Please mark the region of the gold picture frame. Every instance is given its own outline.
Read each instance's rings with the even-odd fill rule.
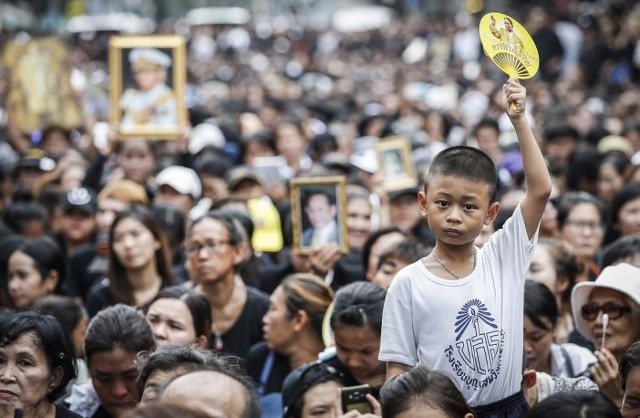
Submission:
[[[291,217],[293,236],[293,250],[299,254],[308,254],[318,245],[335,242],[339,245],[342,253],[349,253],[349,242],[346,221],[346,180],[344,176],[332,176],[330,177],[297,178],[291,179]]]
[[[375,151],[378,164],[378,172],[382,177],[384,182],[383,186],[385,190],[389,191],[415,187],[418,185],[416,171],[411,159],[411,146],[408,138],[402,136],[386,137],[375,144]]]
[[[110,123],[121,139],[134,138],[159,139],[177,139],[187,123],[187,113],[185,103],[186,65],[186,42],[184,37],[172,35],[154,35],[150,36],[113,36],[109,40],[110,105]],[[133,66],[138,67],[138,74],[146,70],[153,77],[145,80],[134,79]]]

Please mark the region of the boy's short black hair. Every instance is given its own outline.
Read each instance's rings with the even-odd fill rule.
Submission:
[[[496,200],[497,184],[497,169],[492,159],[485,153],[477,148],[466,146],[454,146],[441,151],[433,160],[429,170],[425,184],[425,194],[429,183],[434,176],[439,174],[443,175],[460,177],[467,180],[477,182],[485,182],[489,187],[490,204]]]

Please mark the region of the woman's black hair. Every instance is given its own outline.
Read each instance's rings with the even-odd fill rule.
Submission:
[[[559,310],[556,299],[552,292],[543,284],[529,280],[525,280],[524,305],[524,315],[529,318],[536,327],[546,330],[552,330],[556,325],[559,315]],[[551,326],[543,321],[545,317],[551,324]]]
[[[137,353],[141,351],[151,351],[156,345],[151,327],[142,313],[130,306],[122,304],[116,304],[100,311],[89,323],[85,337],[85,355],[89,366],[94,353],[109,352],[117,348],[121,348],[126,351]]]
[[[604,206],[601,200],[594,196],[586,192],[568,192],[559,199],[557,206],[557,216],[558,228],[562,229],[571,211],[579,204],[585,203],[593,205],[597,210],[600,216],[601,221],[604,221],[605,212],[604,211]]]
[[[628,376],[632,369],[636,368],[640,366],[640,341],[636,341],[627,349],[621,358],[619,365],[619,370],[621,377],[621,382],[623,391],[625,391],[627,383]]]
[[[133,205],[129,208],[119,213],[115,218],[110,230],[109,251],[110,249],[109,262],[109,266],[107,276],[109,279],[109,288],[113,294],[116,302],[131,305],[135,303],[131,284],[128,279],[126,269],[119,259],[114,249],[114,240],[115,236],[114,232],[119,223],[128,218],[132,218],[140,222],[144,227],[150,231],[153,236],[160,244],[159,248],[155,252],[155,265],[158,275],[163,281],[163,287],[176,283],[174,279],[170,259],[170,252],[166,237],[164,232],[156,220],[153,212],[151,209],[138,205]]]
[[[14,232],[20,234],[24,234],[27,227],[31,222],[38,222],[43,224],[46,231],[49,220],[46,208],[43,204],[35,201],[14,201],[6,206],[3,213],[2,218],[3,223]]]
[[[362,281],[358,281],[343,287],[336,292],[334,299],[334,305],[330,320],[331,327],[334,331],[342,327],[368,327],[378,335],[381,333],[382,315],[386,294],[386,290],[370,282]]]
[[[333,299],[333,291],[321,278],[315,275],[306,273],[296,273],[285,277],[279,287],[284,294],[287,313],[287,318],[290,319],[298,312],[302,310],[307,313],[311,327],[314,331],[319,341],[322,341],[322,325],[325,314]]]
[[[217,211],[212,211],[202,216],[193,222],[189,231],[189,236],[190,236],[195,226],[204,220],[209,219],[216,221],[222,224],[229,234],[229,245],[236,246],[244,240],[243,235],[245,231],[243,231],[241,222],[237,220],[235,222],[232,217],[224,213],[224,210],[215,210]]]
[[[394,226],[390,226],[381,228],[371,233],[365,242],[362,248],[362,259],[364,270],[366,273],[368,268],[369,258],[372,248],[378,240],[382,236],[394,233],[399,233],[405,235],[406,238],[410,238],[408,232],[398,227]]]
[[[163,289],[159,293],[154,302],[160,299],[178,299],[185,303],[191,314],[196,337],[203,335],[209,340],[211,333],[211,326],[212,322],[210,302],[207,297],[200,293],[179,285]],[[153,304],[152,302],[149,306]]]
[[[612,265],[622,260],[632,257],[637,254],[640,254],[640,238],[631,235],[627,236],[624,236],[617,239],[603,248],[602,262],[601,268],[603,269],[608,266]]]
[[[63,394],[69,382],[77,377],[77,369],[75,353],[70,338],[56,318],[50,315],[45,315],[30,311],[14,313],[0,323],[0,347],[5,347],[11,344],[22,335],[32,333],[38,338],[34,343],[41,348],[47,359],[48,364],[52,372],[57,366],[63,370],[63,377],[56,387],[46,397],[51,403]]]
[[[381,400],[382,416],[386,418],[393,418],[404,412],[416,404],[425,405],[443,412],[450,418],[460,418],[469,413],[476,415],[467,404],[463,396],[450,378],[439,372],[429,370],[422,366],[418,366],[394,377],[383,385],[380,392]]]
[[[619,221],[619,215],[620,211],[624,205],[633,200],[640,198],[640,183],[634,182],[627,184],[617,191],[613,198],[610,206],[606,232],[603,243],[605,245],[614,241],[620,237],[620,231],[617,230],[617,225]]]
[[[66,279],[67,273],[67,263],[66,258],[56,241],[48,236],[43,236],[33,239],[27,239],[14,250],[12,254],[19,251],[29,256],[34,262],[34,266],[44,280],[52,271],[56,271],[58,275],[58,281],[54,293],[58,294],[62,293]]]
[[[579,390],[577,391],[562,392],[549,397],[538,404],[525,416],[528,418],[545,418],[568,417],[595,418],[623,418],[617,406],[600,391],[585,391]]]
[[[49,295],[38,300],[33,306],[33,310],[42,314],[54,316],[60,323],[67,334],[71,336],[82,318],[87,315],[86,311],[82,303],[72,297],[56,295]]]

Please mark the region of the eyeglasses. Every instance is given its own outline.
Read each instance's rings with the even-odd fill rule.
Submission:
[[[208,253],[217,253],[221,252],[224,246],[230,244],[230,240],[220,241],[210,241],[203,243],[192,242],[186,245],[185,249],[188,255],[191,256],[199,254],[202,249],[206,249]]]
[[[599,222],[592,221],[574,220],[565,220],[565,224],[574,229],[582,231],[586,229],[596,232],[601,232],[603,229],[603,224]]]
[[[626,313],[631,312],[631,307],[618,304],[612,302],[608,302],[602,305],[600,305],[594,302],[590,302],[582,306],[581,310],[581,314],[583,319],[589,321],[595,320],[601,311],[609,316],[609,319],[617,319]]]

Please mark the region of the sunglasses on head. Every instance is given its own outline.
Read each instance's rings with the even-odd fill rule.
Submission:
[[[581,311],[581,315],[583,319],[588,321],[595,320],[601,311],[609,316],[609,319],[617,319],[626,313],[631,312],[631,307],[623,305],[612,302],[608,302],[601,305],[594,302],[590,302],[582,306]]]

